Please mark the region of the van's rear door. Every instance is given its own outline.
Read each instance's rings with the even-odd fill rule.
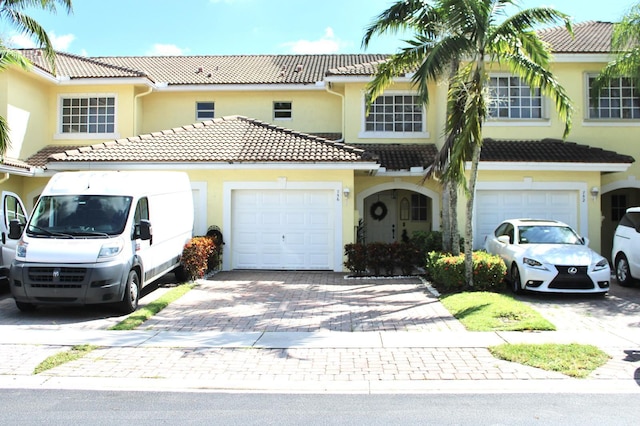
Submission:
[[[0,258],[0,279],[6,278],[8,273],[8,269],[15,256],[16,245],[18,240],[13,240],[8,238],[9,228],[9,222],[17,218],[21,225],[25,225],[28,219],[24,205],[19,196],[12,192],[2,191],[2,203],[0,209],[1,216],[0,233],[1,231],[0,240],[1,245]]]

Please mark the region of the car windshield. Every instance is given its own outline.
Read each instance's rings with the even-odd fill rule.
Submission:
[[[573,229],[567,226],[556,226],[534,225],[528,226],[519,226],[519,244],[570,244],[579,245],[583,244],[582,239],[575,233]]]
[[[37,236],[65,236],[69,237],[82,236],[92,236],[101,237],[120,234],[124,231],[131,203],[131,197],[121,196],[93,195],[65,195],[61,196],[42,196],[36,206],[27,228],[28,235]]]

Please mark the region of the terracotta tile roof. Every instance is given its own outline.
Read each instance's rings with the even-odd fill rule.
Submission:
[[[13,168],[27,171],[31,169],[32,165],[27,162],[17,159],[4,157],[1,161],[0,159],[0,167],[5,166]]]
[[[56,52],[56,75],[72,78],[121,78],[144,77],[146,76],[145,72],[138,70],[128,68],[114,65],[92,58],[84,57],[61,52]],[[32,62],[37,67],[51,74],[51,68],[49,64],[42,55],[40,49],[21,49],[20,52]]]
[[[358,63],[329,69],[327,72],[327,75],[333,75],[364,76],[368,76],[376,73],[379,65],[385,61],[388,55],[380,59],[372,62]]]
[[[437,153],[437,147],[433,144],[354,144],[354,146],[367,152],[380,163],[381,167],[385,167],[389,170],[408,170],[412,167],[426,167],[432,163]]]
[[[73,150],[78,148],[84,145],[75,145],[71,146],[65,145],[48,145],[31,156],[24,161],[32,166],[44,168],[48,162],[48,158],[53,154],[62,153],[69,150]]]
[[[523,162],[564,163],[629,164],[635,161],[633,157],[602,149],[555,139],[531,140],[496,140],[487,138],[484,142],[481,154],[481,161],[494,162]],[[412,167],[429,167],[438,151],[434,144],[353,144],[358,148],[362,149],[378,161],[380,165],[388,170],[408,170]]]
[[[527,140],[503,140],[485,139],[481,153],[481,161],[502,162],[539,162],[562,163],[594,163],[617,164],[629,164],[635,161],[633,157],[598,148],[557,139]]]
[[[550,44],[554,53],[610,53],[613,24],[608,22],[590,21],[573,24],[574,37],[572,37],[564,27],[556,27],[540,30],[538,33],[542,40]]]
[[[209,84],[314,84],[323,79],[328,69],[381,60],[387,55],[373,54],[301,55],[242,55],[220,56],[156,56],[128,57],[84,57],[58,52],[56,59],[57,75],[73,78],[116,77],[146,77],[155,82],[163,82],[172,85]],[[52,72],[38,49],[19,50],[36,65],[46,71]]]
[[[284,162],[307,163],[332,162],[352,162],[371,161],[362,150],[340,143],[271,125],[239,116],[231,116],[198,123],[169,130],[122,139],[66,151],[49,157],[49,161],[78,162],[180,162],[245,163]]]

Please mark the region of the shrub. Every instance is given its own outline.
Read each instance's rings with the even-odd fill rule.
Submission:
[[[467,288],[465,278],[464,255],[454,256],[446,255],[439,257],[434,254],[429,258],[435,263],[431,269],[433,283],[438,289],[444,293],[458,292],[463,290],[472,291],[495,291],[500,289],[504,277],[506,273],[506,266],[499,256],[492,255],[482,251],[473,252],[473,288]]]
[[[347,258],[346,262],[344,263],[345,267],[353,273],[358,276],[364,275],[366,271],[367,263],[367,255],[366,244],[360,243],[353,243],[345,245],[345,254]]]
[[[425,257],[425,271],[427,278],[434,280],[433,279],[437,262],[437,261],[443,257],[450,256],[450,254],[445,253],[441,251],[429,251]]]
[[[442,241],[442,233],[439,231],[414,231],[412,236],[411,241],[419,247],[425,254],[434,251],[442,251],[443,246]]]
[[[410,242],[401,244],[395,243],[397,246],[397,253],[398,265],[400,268],[403,275],[411,275],[415,266],[423,264],[423,251],[415,244]]]
[[[383,266],[386,262],[389,252],[388,248],[388,244],[380,242],[376,242],[367,244],[366,249],[366,268],[372,275],[376,276],[380,276]]]
[[[187,276],[191,280],[204,277],[205,273],[210,270],[212,264],[217,264],[218,252],[212,238],[206,237],[194,237],[184,246],[181,259],[181,264]]]

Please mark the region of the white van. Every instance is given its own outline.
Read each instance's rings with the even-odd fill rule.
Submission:
[[[15,220],[10,223],[10,238],[19,238],[10,271],[10,288],[18,309],[25,311],[43,304],[73,305],[84,304],[117,303],[122,310],[128,313],[137,309],[140,289],[168,272],[180,267],[180,257],[184,246],[192,236],[194,216],[192,195],[188,175],[180,172],[136,172],[88,171],[84,172],[62,172],[53,176],[41,195],[24,229]]]

